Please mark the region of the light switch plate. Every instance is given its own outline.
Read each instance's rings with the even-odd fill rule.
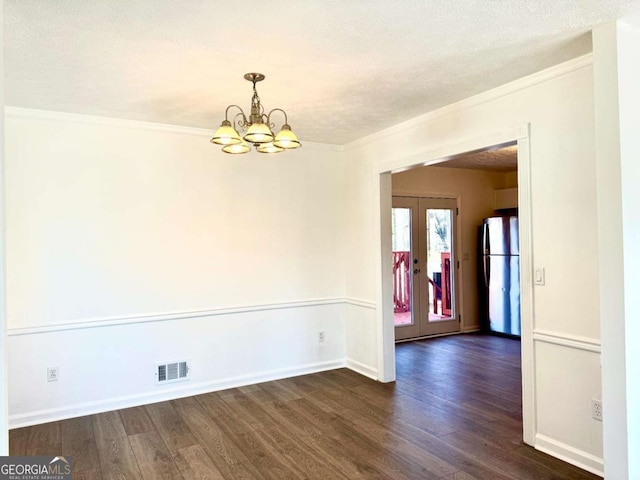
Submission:
[[[534,269],[534,285],[545,285],[545,269],[542,267],[538,267]]]

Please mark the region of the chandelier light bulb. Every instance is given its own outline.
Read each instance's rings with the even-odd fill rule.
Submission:
[[[227,145],[222,148],[222,151],[229,154],[243,154],[249,152],[251,149],[247,143],[243,139],[240,143]]]
[[[284,124],[280,132],[276,136],[274,142],[273,142],[275,146],[285,149],[292,149],[299,148],[301,145],[297,138],[297,137],[288,124]]]
[[[248,142],[255,144],[269,143],[273,141],[274,137],[268,125],[261,123],[254,123],[248,128],[247,132],[243,138]]]
[[[224,120],[218,129],[215,133],[213,137],[210,141],[213,143],[221,145],[229,145],[238,144],[242,142],[242,140],[236,130],[232,127],[230,122],[228,120]]]
[[[268,143],[264,143],[260,145],[256,148],[259,153],[279,153],[284,151],[284,148],[274,145],[274,143],[270,142]]]

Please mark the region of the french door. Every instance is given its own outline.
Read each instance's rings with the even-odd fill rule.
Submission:
[[[394,319],[396,341],[425,336],[457,332],[460,328],[458,307],[456,242],[457,234],[457,203],[456,199],[438,198],[393,197],[392,210],[392,235],[394,290]]]

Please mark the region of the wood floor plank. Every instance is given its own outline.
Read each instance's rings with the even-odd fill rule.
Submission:
[[[380,425],[361,415],[356,412],[352,412],[348,418],[354,427],[378,443],[386,446],[388,450],[422,468],[435,478],[440,478],[456,472],[458,467],[447,462],[435,455],[404,438],[390,431],[386,425]]]
[[[67,420],[61,423],[62,449],[65,455],[72,456],[74,460],[73,467],[74,475],[79,472],[86,470],[94,470],[99,469],[100,465],[90,416],[86,416]]]
[[[188,427],[197,441],[202,447],[215,465],[220,471],[224,473],[224,467],[237,464],[245,464],[249,463],[247,457],[218,425],[212,417],[208,415],[195,397],[191,397],[173,401],[174,408],[183,421]],[[259,472],[255,478],[261,478]]]
[[[140,433],[150,432],[156,429],[150,417],[149,416],[145,407],[133,407],[131,408],[123,409],[119,411],[120,416],[126,432],[128,435],[132,435]]]
[[[267,442],[260,436],[256,430],[234,434],[232,438],[234,442],[244,453],[257,472],[264,478],[273,480],[286,479],[293,479],[302,477],[299,470],[280,455],[273,445]]]
[[[103,479],[108,480],[142,480],[142,475],[140,471],[118,412],[116,411],[92,415],[91,419],[93,427]]]
[[[389,449],[385,443],[381,444],[369,437],[367,433],[348,424],[346,420],[338,419],[333,422],[333,426],[337,434],[337,438],[342,442],[344,448],[348,444],[350,454],[363,459],[373,466],[378,470],[391,478],[398,479],[436,479],[440,477],[427,469],[422,465],[414,462],[401,455],[397,455]]]
[[[261,390],[255,392],[251,392],[246,395],[253,400],[279,425],[285,430],[290,431],[300,436],[317,436],[322,434],[321,430],[313,424],[309,422],[295,411],[291,407],[289,402],[279,400],[279,397],[272,396],[269,392]]]
[[[276,456],[286,459],[286,462],[292,470],[299,473],[299,477],[306,478],[320,478],[330,480],[346,480],[349,478],[344,475],[330,463],[326,461],[326,456],[318,454],[317,450],[309,447],[309,443],[314,441],[314,437],[308,437],[300,436],[286,429],[259,429],[254,432],[266,445],[271,445],[277,452]]]
[[[238,463],[225,465],[218,467],[226,480],[260,480],[266,478],[248,461]]]
[[[466,450],[455,447],[443,441],[439,438],[406,422],[396,422],[389,426],[389,429],[419,447],[452,465],[456,466],[465,472],[471,474],[479,479],[496,480],[513,480],[512,478],[470,454]]]
[[[199,397],[203,406],[210,414],[222,413],[224,418],[231,421],[218,421],[222,428],[231,435],[238,430],[238,423],[244,426],[240,429],[252,437],[252,440],[267,446],[276,448],[278,452],[277,456],[289,458],[284,467],[295,472],[295,476],[309,478],[346,479],[334,465],[327,461],[326,454],[317,450],[310,444],[322,431],[308,422],[289,407],[289,402],[281,401],[285,398],[298,398],[298,395],[273,395],[270,389],[258,389],[239,389],[247,398],[237,396],[233,398],[211,395]],[[241,445],[246,439],[232,437],[237,444]],[[255,428],[255,426],[266,424],[277,428]],[[244,409],[234,408],[240,399]],[[250,461],[257,467],[256,462],[249,456]],[[246,413],[252,411],[250,419]]]
[[[391,478],[369,463],[366,457],[352,454],[350,447],[345,448],[345,443],[336,432],[333,426],[334,421],[338,419],[336,415],[317,408],[315,404],[304,398],[289,402],[288,406],[298,415],[323,432],[320,437],[305,436],[307,447],[315,452],[319,458],[323,458],[325,462],[332,465],[350,479],[360,479],[377,478],[381,479]]]
[[[180,416],[179,416],[171,402],[162,402],[146,406],[146,411],[153,424],[167,446],[170,452],[174,452],[178,449],[194,445],[197,443],[191,432]]]
[[[97,441],[107,438],[111,438],[115,437],[122,438],[126,438],[127,434],[123,425],[118,411],[111,411],[109,412],[101,413],[90,416],[95,437]]]
[[[30,427],[25,427],[21,428],[10,430],[9,435],[9,454],[12,456],[27,456],[28,443],[30,432]]]
[[[146,480],[184,480],[182,476],[179,472],[165,444],[157,431],[151,431],[128,436],[130,443],[143,477]]]
[[[254,403],[243,393],[237,389],[233,389],[222,395],[210,394],[199,398],[203,407],[228,438],[242,451],[248,460],[264,478],[271,479],[300,478],[300,471],[280,455],[276,449],[259,434],[260,428],[265,424],[274,426],[275,422],[267,413]],[[236,415],[216,415],[223,409],[215,407],[219,404],[218,400],[228,404],[227,412],[233,410]]]
[[[366,471],[370,468],[362,468],[363,464],[369,465],[378,476],[401,479],[408,478],[438,478],[440,477],[407,460],[396,455],[383,444],[378,444],[351,424],[347,418],[352,412],[348,412],[344,417],[337,415],[331,416],[325,412],[315,408],[308,400],[290,402],[298,410],[304,401],[308,401],[304,409],[311,411],[308,419],[323,428],[325,436],[331,438],[332,443],[325,439],[319,440],[325,448],[333,447],[333,441],[339,446],[340,451],[346,453],[350,458],[358,460],[357,468],[358,472]],[[333,449],[332,454],[338,453]]]
[[[570,464],[558,461],[558,460],[544,453],[525,445],[511,452],[512,455],[529,459],[551,470],[563,478],[569,478],[573,480],[590,480],[596,477],[592,474]]]
[[[236,416],[242,419],[243,423],[252,429],[257,428],[262,428],[275,427],[275,420],[267,414],[262,408],[256,408],[257,404],[241,391],[236,389],[220,392],[212,394],[220,397],[234,411]]]
[[[77,471],[73,470],[73,480],[101,480],[103,479],[100,467],[88,470]]]
[[[302,398],[306,398],[310,401],[317,407],[327,412],[331,413],[333,412],[332,408],[328,405],[318,396],[314,394],[315,390],[313,387],[306,386],[302,384],[304,376],[295,377],[279,380],[279,384],[284,386],[293,392],[297,394]]]
[[[37,455],[62,455],[62,448],[61,427],[60,422],[53,422],[30,427],[28,440],[26,454],[30,456]]]
[[[515,480],[555,480],[557,476],[556,472],[541,465],[529,458],[514,456],[510,452],[486,443],[479,440],[479,438],[467,432],[455,432],[455,433],[442,437],[442,440],[455,446],[460,449],[463,448],[469,453],[484,463],[506,474],[511,478]]]
[[[182,448],[177,450],[174,455],[175,464],[185,480],[224,480],[225,478],[218,468],[212,462],[200,445],[193,445],[191,446]]]
[[[259,386],[262,391],[268,392],[278,398],[282,401],[288,401],[298,399],[302,397],[293,390],[287,387],[283,382],[279,381],[275,381],[273,382],[268,382],[260,384]]]
[[[470,475],[464,472],[459,471],[461,472],[456,472],[443,478],[442,480],[478,480],[477,478]]]

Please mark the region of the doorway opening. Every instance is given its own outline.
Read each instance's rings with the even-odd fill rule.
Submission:
[[[389,174],[385,185],[384,172],[381,176],[381,195],[389,195],[387,204],[381,202],[382,212],[407,206],[397,204],[399,198],[453,198],[457,200],[457,233],[454,237],[453,256],[455,278],[453,290],[453,312],[460,317],[459,328],[451,333],[486,332],[486,314],[481,311],[487,307],[481,298],[482,264],[481,240],[483,220],[493,216],[521,216],[517,229],[520,240],[521,255],[519,260],[520,276],[518,280],[518,294],[522,296],[517,307],[522,319],[522,343],[517,343],[520,356],[522,389],[518,394],[522,401],[522,437],[527,444],[534,444],[534,416],[532,315],[531,232],[528,136],[526,129],[516,129],[515,139],[489,147],[453,151],[445,157],[428,161],[418,165],[399,166],[398,173]],[[392,272],[399,255],[392,252],[412,252],[404,263],[409,276],[410,305],[397,300],[406,300],[407,296],[398,298],[401,293],[394,285],[387,289],[383,288],[393,300],[393,321],[389,314],[384,314],[385,324],[393,324],[393,342],[405,340],[396,336],[402,316],[397,315],[404,307],[411,312],[409,316],[415,324],[416,308],[421,306],[420,299],[415,299],[416,292],[413,284],[419,285],[414,266],[415,257],[405,238],[403,246],[399,240],[390,239],[388,245],[390,257],[397,255],[387,271]],[[390,215],[389,231],[399,230],[402,222],[407,223],[407,212]],[[427,298],[427,312],[432,314],[432,322],[435,308],[439,309],[438,314],[444,311],[437,291],[430,295],[437,300],[435,304]],[[383,357],[393,362],[390,372],[395,376],[395,354]],[[427,335],[408,338],[415,341],[440,334]],[[423,281],[429,282],[428,277],[436,283],[434,272],[430,272]],[[386,352],[396,352],[387,346]],[[418,266],[424,265],[418,258]],[[431,269],[426,262],[427,273]],[[390,332],[388,325],[384,332]]]
[[[431,165],[410,169],[392,175],[391,243],[392,247],[393,299],[395,342],[437,335],[478,331],[496,331],[498,312],[502,322],[508,315],[517,327],[501,333],[520,334],[520,299],[518,241],[518,147],[514,141],[445,158]],[[487,251],[486,232],[499,233],[496,228],[487,229],[487,219],[494,219],[492,226],[507,218],[511,236],[495,238],[491,250]],[[509,244],[509,254],[515,254],[507,263],[511,269],[507,273],[496,267],[488,275],[488,267],[498,265],[495,255],[484,257],[485,253],[505,254],[498,247],[498,239]],[[507,290],[497,280],[507,278],[513,279]],[[502,293],[490,296],[497,289]]]

